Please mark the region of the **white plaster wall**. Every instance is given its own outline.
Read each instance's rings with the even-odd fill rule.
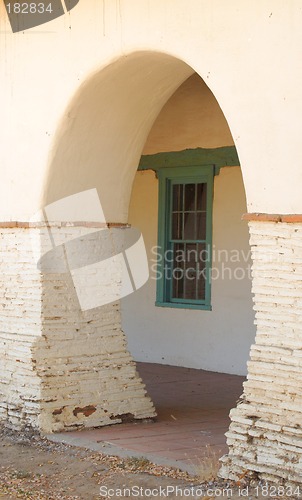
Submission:
[[[119,1],[81,0],[75,8],[67,15],[23,33],[12,34],[2,1],[0,5],[0,101],[2,124],[0,151],[1,178],[0,191],[0,215],[2,220],[11,219],[27,220],[41,206],[65,195],[81,191],[85,182],[101,191],[105,182],[108,192],[116,193],[108,202],[108,220],[126,220],[133,176],[148,132],[162,105],[189,74],[191,70],[175,60],[154,60],[154,54],[164,53],[185,62],[202,76],[216,96],[227,118],[240,157],[250,211],[291,213],[302,212],[302,199],[300,194],[302,154],[299,123],[302,112],[301,79],[302,13],[300,0],[268,0],[264,2],[233,0],[226,2],[222,0],[166,0],[123,0]],[[79,113],[79,106],[87,104],[82,94],[88,81],[91,101],[97,103],[94,117]],[[124,63],[112,67],[112,77],[103,80],[100,71],[119,59]],[[75,145],[89,140],[89,149],[80,148],[74,158],[71,153]],[[127,66],[128,61],[133,61],[130,54],[143,51],[145,55],[133,65]],[[77,134],[69,133],[78,117]],[[139,97],[133,108],[129,94]],[[117,100],[119,113],[109,111]],[[58,148],[62,154],[55,158]]]
[[[129,222],[142,231],[147,249],[150,269],[150,278],[147,284],[134,294],[122,300],[123,328],[128,339],[130,351],[136,360],[199,368],[228,373],[245,374],[249,350],[255,336],[253,318],[250,273],[250,256],[247,224],[241,221],[242,214],[246,212],[246,201],[240,167],[223,167],[214,182],[213,219],[213,264],[212,311],[204,311],[155,307],[156,287],[156,255],[158,216],[158,183],[154,171],[138,171],[135,178],[129,210]],[[144,150],[145,154],[199,147],[210,148],[232,145],[233,141],[228,125],[216,100],[207,86],[198,75],[192,75],[172,96],[162,110],[149,134]]]
[[[244,193],[240,167],[224,167],[215,179],[214,188],[213,243],[214,254],[218,257],[220,249],[227,250],[229,258],[237,259],[236,249],[240,250],[238,262],[227,262],[224,253],[222,261],[213,263],[214,272],[217,276],[212,283],[212,311],[191,310],[155,307],[156,287],[155,272],[150,269],[150,279],[140,290],[122,300],[122,309],[123,329],[126,333],[129,349],[135,360],[198,368],[227,373],[246,374],[246,365],[250,347],[254,340],[255,334],[253,307],[249,274],[250,263],[247,224],[239,219],[246,210]],[[157,204],[158,182],[153,171],[137,172],[133,189],[130,210],[130,222],[142,230],[148,252],[150,267],[154,265],[152,249],[157,243]],[[241,279],[229,279],[235,275]]]

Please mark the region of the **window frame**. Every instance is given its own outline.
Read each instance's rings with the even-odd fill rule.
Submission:
[[[158,170],[159,190],[158,215],[158,248],[156,299],[155,305],[162,307],[207,310],[212,310],[211,303],[211,278],[212,256],[212,235],[213,203],[213,193],[215,165],[195,165],[193,166],[179,166],[162,168]],[[175,181],[182,183],[203,183],[207,184],[206,221],[206,246],[208,253],[208,257],[206,265],[205,299],[198,301],[196,299],[191,302],[187,299],[176,299],[171,297],[171,286],[165,278],[164,273],[164,256],[167,249],[168,251],[169,233],[171,223],[172,203],[171,187]]]

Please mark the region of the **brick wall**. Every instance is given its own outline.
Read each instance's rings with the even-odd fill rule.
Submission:
[[[66,268],[59,252],[50,245],[59,247],[61,243],[85,236],[90,231],[92,241],[97,232],[93,229],[74,227],[38,227],[0,228],[1,257],[0,288],[0,353],[1,359],[0,394],[0,419],[12,427],[19,429],[28,425],[46,432],[83,427],[98,426],[120,422],[125,418],[141,419],[155,416],[155,412],[151,401],[146,395],[144,386],[136,371],[134,363],[127,349],[125,337],[121,329],[119,301],[82,311],[70,270]],[[94,273],[93,266],[87,267],[87,286],[89,287],[89,272]],[[116,281],[121,280],[117,269]]]
[[[249,222],[253,262],[253,288],[257,330],[255,343],[252,347],[248,367],[248,378],[244,385],[244,393],[236,408],[230,412],[231,423],[227,436],[227,442],[230,449],[229,455],[223,458],[223,464],[220,472],[223,477],[236,478],[248,471],[256,471],[262,479],[279,482],[281,477],[286,484],[301,483],[302,465],[302,223]]]

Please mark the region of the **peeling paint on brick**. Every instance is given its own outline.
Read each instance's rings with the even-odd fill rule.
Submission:
[[[52,412],[53,415],[58,415],[62,414],[63,410],[63,408],[59,409],[57,409]]]
[[[91,405],[83,408],[76,407],[73,411],[73,414],[76,416],[78,416],[78,414],[83,414],[87,417],[88,417],[93,414],[96,410],[96,407]]]
[[[135,419],[134,415],[131,413],[127,413],[123,414],[113,415],[110,417],[110,420],[114,420],[118,419],[123,423],[130,423],[134,421]]]
[[[254,307],[256,314],[257,333],[255,343],[251,348],[247,380],[244,384],[244,393],[236,408],[230,411],[231,425],[226,435],[230,453],[223,458],[220,473],[223,478],[238,479],[244,471],[255,473],[264,481],[271,481],[288,486],[301,484],[302,442],[302,430],[300,426],[302,419],[302,375],[301,370],[302,330],[302,223],[289,223],[264,220],[249,221],[253,263],[252,275],[253,279]]]
[[[48,236],[48,228],[42,225],[35,227],[19,227],[15,224],[10,227],[0,227],[0,305],[6,305],[2,309],[0,319],[0,360],[5,369],[1,372],[0,388],[0,420],[9,426],[18,429],[29,427],[45,432],[52,432],[76,429],[80,427],[96,427],[113,424],[110,415],[131,413],[135,419],[143,419],[155,416],[154,407],[136,370],[131,355],[127,350],[125,336],[121,328],[120,304],[114,303],[87,311],[81,311],[70,274],[41,272],[32,251],[32,243],[43,250]],[[56,225],[52,222],[52,230],[55,240],[62,241],[81,236],[81,225]]]

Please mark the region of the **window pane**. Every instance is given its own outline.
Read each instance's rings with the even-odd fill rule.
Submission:
[[[172,239],[178,240],[183,239],[182,236],[182,230],[183,214],[181,213],[173,213],[172,216]]]
[[[162,209],[160,219],[162,223],[159,234],[167,256],[159,266],[163,270],[164,277],[158,290],[158,296],[160,301],[173,304],[178,303],[181,307],[187,304],[207,306],[208,290],[209,263],[203,253],[200,257],[199,252],[206,249],[207,240],[211,234],[211,212],[206,210],[211,208],[207,202],[212,195],[212,168],[191,167],[187,172],[187,178],[184,168],[182,172],[177,168],[165,169],[160,176],[161,199],[166,203]]]
[[[190,269],[187,273],[186,271],[185,280],[185,299],[189,299],[194,300],[196,299],[196,270]]]
[[[205,240],[206,238],[206,213],[204,212],[199,212],[201,213],[197,213],[197,224],[196,239],[201,240]]]
[[[198,249],[197,244],[186,244],[186,258],[185,281],[185,299],[191,299],[196,300],[197,296],[197,273]]]
[[[198,245],[194,243],[189,243],[191,244],[186,244],[186,248],[185,257],[187,267],[196,267],[196,263],[198,262],[199,258],[198,249]]]
[[[186,260],[185,244],[181,243],[175,243],[174,246],[174,255],[173,253],[174,261],[174,267],[177,267],[182,266],[184,269],[184,267]]]
[[[201,183],[197,185],[197,210],[201,210],[205,211],[206,210],[207,198],[207,186],[205,183]]]
[[[172,298],[176,298],[183,299],[184,297],[184,262],[185,258],[184,249],[184,244],[174,244],[174,256],[172,274]]]
[[[195,228],[196,222],[196,214],[193,212],[188,212],[184,214],[184,239],[187,240],[195,240],[196,238],[196,226]]]
[[[172,198],[173,196],[172,210],[175,211],[182,211],[183,209],[183,184],[177,184],[173,185],[173,191]]]
[[[197,287],[197,299],[200,300],[205,300],[205,290],[206,278],[202,275],[199,274],[198,282]]]
[[[184,210],[187,211],[194,211],[196,210],[195,203],[195,184],[185,184],[185,206]]]
[[[207,251],[206,250],[206,245],[204,244],[199,244],[198,247],[198,252],[197,273],[198,277],[197,288],[197,299],[201,300],[205,300],[205,294],[206,274],[206,265],[209,259],[209,256]]]
[[[210,262],[209,261],[210,257],[209,253],[209,249],[207,247],[205,243],[201,243],[203,244],[198,244],[198,251],[197,256],[198,254],[198,258],[197,260],[204,265],[205,265]]]

